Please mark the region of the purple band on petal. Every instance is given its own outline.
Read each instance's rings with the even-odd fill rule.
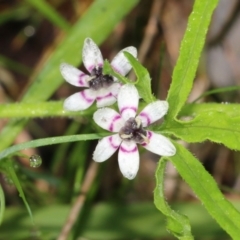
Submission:
[[[108,98],[113,96],[111,92],[107,94],[107,95],[95,98],[97,99],[95,100],[101,100],[105,98]]]
[[[143,112],[138,115],[146,119],[147,122],[147,126],[150,125],[151,121],[148,115],[149,114],[147,114]]]
[[[121,118],[122,117],[118,115],[114,117],[109,128],[110,129],[108,130],[112,132],[114,128],[114,124],[117,120]]]
[[[135,107],[125,107],[121,109],[120,113],[122,116],[122,114],[125,110],[130,109],[134,111],[135,113],[137,110],[137,108]]]
[[[120,146],[119,145],[115,145],[113,141],[113,138],[111,136],[109,139],[110,144],[112,148],[116,149]]]
[[[88,98],[85,93],[86,92],[82,91],[80,93],[82,96],[86,101],[87,102],[89,103],[94,101],[94,99]]]
[[[85,80],[84,82],[83,77],[87,76],[83,73],[81,75],[80,73],[79,79],[79,83],[81,86],[85,85]]]
[[[150,141],[150,140],[152,136],[152,132],[151,131],[147,131],[147,137],[149,141]],[[145,143],[140,144],[143,146],[147,146],[147,143],[143,142]]]
[[[138,151],[137,146],[136,146],[132,149],[131,150],[125,149],[126,148],[122,147],[122,144],[120,147],[120,151],[124,152],[125,153],[132,153]]]

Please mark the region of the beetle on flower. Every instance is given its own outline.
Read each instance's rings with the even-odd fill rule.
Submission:
[[[156,154],[163,156],[173,156],[176,152],[175,146],[171,142],[169,139],[164,136],[145,129],[149,125],[158,120],[166,114],[168,110],[168,102],[158,100],[149,104],[136,116],[139,100],[138,92],[134,85],[130,84],[127,84],[122,86],[118,95],[118,103],[119,113],[112,109],[106,108],[98,109],[94,114],[93,119],[102,128],[115,133],[114,135],[108,136],[100,140],[93,154],[93,159],[97,162],[103,162],[112,156],[115,151],[119,148],[118,159],[120,170],[124,176],[129,179],[133,179],[137,174],[139,167],[139,154],[137,144],[141,145],[148,150]]]
[[[103,74],[103,58],[101,52],[98,47],[91,38],[86,38],[84,42],[83,48],[82,55],[83,64],[90,74],[91,75],[86,74],[74,67],[70,65],[65,63],[61,64],[60,69],[62,75],[65,80],[71,84],[75,86],[88,88],[74,94],[67,98],[64,102],[64,110],[75,111],[84,110],[90,107],[96,99],[98,108],[111,105],[116,102],[116,99],[121,85],[114,76],[106,75]],[[137,51],[135,47],[130,46],[122,50],[115,56],[111,62],[111,65],[115,71],[124,76],[130,71],[132,67],[124,55],[122,51],[126,51],[130,53],[135,57],[137,56]]]

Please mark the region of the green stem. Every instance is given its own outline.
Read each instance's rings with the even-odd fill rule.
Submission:
[[[92,115],[93,111],[96,110],[94,106],[84,111],[71,112],[63,110],[63,102],[61,101],[52,101],[50,102],[26,102],[7,104],[0,105],[0,118],[27,118],[48,117],[66,117],[81,116],[85,116]]]

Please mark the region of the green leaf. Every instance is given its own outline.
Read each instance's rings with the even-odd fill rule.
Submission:
[[[0,185],[0,226],[2,223],[5,210],[5,198],[3,190],[1,184]]]
[[[93,112],[96,110],[96,106],[94,105],[88,109],[83,111],[79,111],[75,112],[71,111],[67,111],[63,109],[63,102],[61,101],[51,101],[47,102],[38,102],[36,108],[36,103],[32,102],[22,102],[18,103],[4,104],[0,105],[0,118],[27,118],[48,117],[52,117],[63,116],[67,117],[80,116],[92,116]]]
[[[167,228],[173,235],[179,239],[193,239],[193,237],[191,233],[191,227],[189,221],[187,217],[178,213],[171,209],[165,200],[164,195],[164,185],[165,171],[167,160],[163,158],[161,158],[158,164],[155,177],[156,177],[156,187],[154,191],[154,202],[156,206],[167,218]]]
[[[235,117],[239,116],[240,108],[240,104],[224,103],[220,104],[216,103],[202,103],[200,104],[186,104],[182,109],[179,115],[181,117],[187,117],[192,116],[190,117],[195,117],[202,114],[203,113],[216,112],[223,113],[230,117]]]
[[[36,75],[33,76],[34,80],[33,84],[29,88],[23,98],[23,102],[34,102],[43,101],[49,98],[54,92],[63,82],[59,69],[59,67],[62,62],[66,62],[75,66],[81,62],[81,58],[80,54],[83,44],[83,42],[86,37],[90,37],[98,44],[104,41],[117,24],[140,0],[131,0],[133,1],[125,0],[119,1],[95,0],[78,22],[76,22],[73,27],[69,30],[68,34],[62,42],[60,42],[58,46],[51,56],[49,56],[40,72]],[[22,121],[17,120],[13,120],[4,128],[0,135],[1,140],[0,145],[0,149],[4,149],[11,143],[27,122],[26,120]]]
[[[16,5],[14,8],[15,4],[10,7],[11,8],[6,8],[6,10],[2,9],[1,11],[0,18],[0,25],[2,25],[6,22],[7,22],[11,20],[15,20],[24,19],[30,16],[30,10],[29,6],[23,5]]]
[[[151,79],[148,72],[146,68],[145,68],[139,63],[137,59],[133,57],[130,53],[126,52],[124,52],[125,57],[126,57],[131,64],[135,73],[137,77],[137,79],[135,83],[137,85],[135,85],[138,90],[139,94],[143,99],[146,103],[150,103],[156,100],[151,91]]]
[[[198,197],[209,213],[229,235],[234,239],[239,239],[240,225],[240,212],[236,210],[232,204],[226,199],[219,189],[215,181],[211,175],[206,171],[201,163],[187,150],[179,144],[175,143],[176,150],[176,154],[173,156],[168,158],[173,164],[175,166],[182,177],[189,185]]]
[[[168,133],[174,134],[175,136],[188,142],[202,142],[206,140],[209,140],[217,143],[221,143],[231,149],[240,150],[240,123],[239,106],[223,105],[218,106],[220,107],[213,108],[212,106],[198,113],[192,120],[186,121],[173,121],[169,122],[165,121],[161,128]],[[230,110],[230,107],[232,111],[227,111],[226,109]]]
[[[115,77],[123,83],[131,83],[131,81],[127,78],[126,78],[114,70],[111,66],[111,65],[108,60],[105,60],[104,63],[103,69],[103,73],[107,75],[111,75]]]
[[[45,1],[43,0],[24,0],[27,2],[35,8],[41,13],[51,22],[55,25],[61,28],[66,31],[67,31],[70,29],[70,25],[55,9]]]
[[[181,44],[180,53],[178,60],[173,72],[172,82],[168,94],[167,100],[169,103],[169,109],[168,113],[167,118],[172,119],[176,117],[178,113],[181,109],[186,101],[191,90],[196,71],[199,61],[200,55],[202,51],[206,36],[209,24],[214,10],[218,3],[218,0],[196,0],[194,4],[193,10],[189,18],[187,29]]]
[[[52,137],[34,140],[27,142],[22,143],[20,144],[14,145],[8,148],[1,152],[0,153],[0,161],[5,158],[9,156],[14,154],[14,153],[24,149],[50,145],[68,142],[83,141],[97,139],[99,139],[109,135],[109,133],[98,133],[94,134],[87,134],[73,135],[57,137]]]
[[[14,61],[13,60],[8,58],[3,55],[0,55],[0,65],[2,65],[9,69],[10,69],[24,75],[29,76],[32,71],[31,69],[24,65],[18,62]]]
[[[25,196],[24,192],[22,188],[19,180],[15,172],[13,164],[11,160],[7,159],[5,159],[5,160],[2,164],[2,165],[9,176],[13,182],[19,193],[19,195],[22,199],[28,212],[31,219],[33,226],[34,224],[34,222],[32,212],[28,203]]]
[[[198,97],[193,101],[192,101],[193,103],[206,96],[207,96],[218,93],[223,93],[227,92],[236,91],[240,89],[240,87],[238,86],[228,86],[230,87],[215,88],[217,89],[210,90],[205,92]]]

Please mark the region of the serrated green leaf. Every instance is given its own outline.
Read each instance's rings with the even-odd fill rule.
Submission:
[[[130,53],[126,52],[124,52],[125,57],[126,57],[131,64],[135,73],[137,77],[137,79],[135,83],[134,83],[140,95],[146,103],[150,103],[156,100],[151,91],[151,79],[149,73],[146,68],[145,68],[139,63],[137,59],[133,57]]]
[[[82,49],[84,39],[87,37],[91,37],[98,45],[106,38],[116,25],[140,0],[134,0],[130,1],[126,0],[118,1],[96,0],[88,9],[81,19],[75,23],[64,40],[61,42],[53,53],[45,62],[43,67],[39,73],[34,75],[34,82],[28,89],[23,98],[23,102],[34,102],[43,101],[49,98],[58,87],[64,82],[59,70],[59,67],[62,62],[66,62],[75,66],[81,62],[81,58],[80,53]],[[27,122],[26,120],[11,120],[3,130],[0,135],[1,140],[0,145],[0,149],[4,149],[11,143]]]
[[[206,140],[209,140],[217,143],[221,143],[231,149],[240,150],[240,116],[237,111],[234,116],[233,111],[224,111],[223,105],[221,110],[219,105],[218,111],[214,108],[211,110],[199,112],[197,116],[193,119],[188,121],[180,121],[178,120],[169,122],[165,122],[161,127],[167,132],[175,135],[175,136],[188,142],[202,142]],[[238,107],[232,107],[232,109],[239,109],[239,105]]]
[[[214,10],[218,4],[218,0],[196,0],[194,4],[193,10],[189,18],[188,23],[187,29],[181,44],[180,53],[178,60],[173,72],[172,81],[168,95],[167,100],[169,103],[169,110],[166,118],[172,119],[176,117],[178,113],[181,109],[186,101],[191,90],[196,71],[199,61],[200,55],[202,51],[206,36],[209,24]]]
[[[216,112],[223,113],[230,117],[235,117],[239,116],[240,108],[240,104],[224,103],[220,104],[214,103],[203,103],[199,104],[187,104],[182,108],[180,113],[179,114],[180,117],[197,117],[195,116],[200,115],[204,112],[206,113],[211,112]]]
[[[167,228],[173,235],[179,239],[191,240],[193,237],[191,233],[191,227],[189,221],[187,217],[176,212],[170,208],[164,197],[164,185],[165,171],[167,160],[163,158],[162,157],[159,161],[155,176],[156,178],[156,187],[154,191],[154,203],[159,210],[160,211],[166,216],[167,220]]]
[[[234,239],[239,239],[240,227],[240,213],[224,196],[219,189],[215,181],[211,175],[206,171],[201,163],[187,150],[179,144],[175,143],[176,150],[176,154],[171,157],[167,157],[173,164],[175,166],[182,177],[189,185],[193,190],[207,210],[210,214],[229,235]]]
[[[2,223],[5,210],[5,198],[3,190],[1,184],[0,185],[0,226]]]

